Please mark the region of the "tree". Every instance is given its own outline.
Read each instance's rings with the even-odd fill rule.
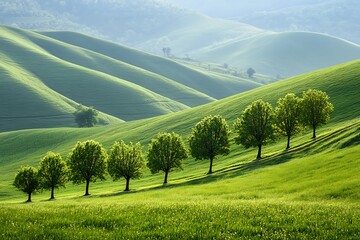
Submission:
[[[68,157],[67,163],[70,169],[70,178],[75,184],[79,184],[85,182],[86,184],[85,196],[89,195],[89,186],[90,182],[95,182],[99,179],[101,180],[105,180],[105,176],[107,165],[107,160],[108,156],[105,150],[100,143],[96,142],[92,140],[88,140],[84,142],[78,142],[75,146],[71,152]]]
[[[98,115],[98,111],[92,107],[90,107],[88,108],[81,105],[79,105],[74,113],[75,118],[75,122],[77,123],[79,127],[91,127],[95,126],[98,122],[97,115]]]
[[[301,123],[300,119],[301,115],[301,99],[293,93],[288,93],[284,98],[280,98],[277,102],[277,106],[275,109],[275,122],[277,127],[279,131],[282,135],[287,136],[287,145],[286,149],[290,148],[290,138],[301,130]]]
[[[31,194],[35,192],[39,189],[39,183],[38,172],[36,168],[32,167],[21,167],[17,173],[14,180],[13,185],[20,190],[25,193],[28,194],[28,198],[27,202],[31,202]]]
[[[210,159],[210,164],[208,174],[212,174],[212,167],[214,158],[218,155],[225,155],[229,154],[230,150],[229,137],[230,131],[228,125],[225,120],[222,116],[217,115],[215,116],[208,116],[204,118],[199,122],[195,126],[192,130],[191,134],[189,138],[189,142],[191,151],[191,155],[197,160]]]
[[[273,129],[274,118],[274,114],[271,104],[263,101],[264,100],[257,100],[247,107],[243,112],[241,118],[237,118],[234,123],[234,127],[236,131],[238,136],[234,139],[237,144],[242,144],[245,148],[254,147],[258,147],[257,159],[260,159],[261,157],[262,146],[275,139],[274,128]]]
[[[155,139],[152,139],[151,143],[149,144],[147,158],[148,156],[148,161],[147,165],[153,174],[162,171],[165,173],[164,184],[167,184],[168,173],[174,169],[182,169],[182,160],[188,157],[187,149],[181,136],[173,132],[171,133],[159,133]]]
[[[65,187],[65,185],[68,180],[68,169],[66,163],[62,158],[60,154],[56,154],[52,152],[48,152],[41,160],[38,173],[41,187],[43,189],[51,190],[51,195],[50,199],[54,199],[54,189],[58,189],[60,187]]]
[[[303,93],[302,108],[302,121],[304,125],[312,127],[313,131],[313,139],[317,138],[316,137],[316,128],[327,123],[330,118],[330,114],[334,109],[333,105],[329,101],[329,97],[326,93],[319,90],[310,89]]]
[[[111,150],[108,163],[108,171],[110,175],[114,181],[124,177],[126,181],[126,186],[125,191],[129,191],[129,185],[130,179],[137,179],[141,177],[144,169],[146,165],[142,153],[142,148],[140,143],[134,144],[131,142],[127,145],[123,141],[119,142],[115,142]]]
[[[249,69],[248,67],[247,73],[249,78],[252,78],[255,73],[256,73],[254,69],[250,67]]]

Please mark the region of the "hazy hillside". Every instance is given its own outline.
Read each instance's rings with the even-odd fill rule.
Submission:
[[[185,109],[213,101],[217,99],[256,87],[261,85],[254,82],[233,77],[192,69],[169,60],[144,53],[112,43],[74,33],[48,33],[52,35],[65,38],[70,42],[85,43],[79,47],[33,32],[2,26],[0,40],[2,47],[0,52],[2,56],[2,68],[0,81],[4,83],[1,108],[3,113],[1,120],[1,130],[7,130],[27,128],[66,126],[74,126],[72,113],[77,104],[93,106],[100,111],[126,121],[151,117]],[[18,94],[14,95],[8,89],[12,89],[16,82]],[[39,99],[35,101],[24,101],[34,95]],[[103,123],[109,123],[109,119],[103,119]],[[15,95],[18,100],[14,101]]]
[[[17,26],[28,29],[55,30],[68,30],[87,33],[96,36],[113,40],[120,43],[160,54],[163,47],[171,47],[174,54],[183,56],[183,54],[200,45],[208,45],[229,38],[252,35],[263,31],[249,25],[210,18],[198,13],[178,7],[166,1],[142,0],[129,1],[123,0],[80,0],[76,1],[66,0],[49,0],[45,1],[39,0],[1,0],[0,5],[0,23]],[[199,35],[208,37],[198,39]]]
[[[190,0],[168,0],[171,2],[179,4],[181,6],[196,10],[210,16],[236,20],[253,25],[260,28],[273,31],[308,31],[325,33],[349,40],[360,44],[360,36],[359,32],[360,26],[359,12],[360,8],[360,2],[356,0],[293,0],[289,1],[279,0],[255,0],[251,1],[245,0],[224,0],[220,2],[215,0],[208,0],[205,5],[203,2]]]
[[[241,66],[245,69],[252,67],[258,72],[274,76],[288,77],[334,65],[344,62],[360,58],[360,46],[344,40],[326,35],[306,32],[291,32],[287,33],[268,33],[247,39],[230,41],[216,46],[200,50],[194,56],[199,59],[209,61],[216,59],[220,62],[225,62],[237,66]]]

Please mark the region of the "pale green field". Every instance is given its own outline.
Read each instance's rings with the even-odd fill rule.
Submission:
[[[275,83],[199,107],[159,117],[103,127],[86,129],[59,128],[6,132],[0,134],[0,206],[0,226],[2,238],[73,239],[142,239],[303,239],[359,239],[360,225],[359,143],[360,115],[359,88],[360,60]],[[64,159],[78,140],[94,139],[101,142],[108,150],[115,140],[138,141],[145,145],[160,131],[176,131],[184,137],[188,136],[192,126],[204,116],[211,114],[222,114],[230,125],[246,106],[259,97],[274,104],[278,98],[289,92],[299,93],[309,88],[316,88],[327,92],[335,108],[329,124],[319,129],[317,141],[312,140],[310,131],[306,131],[293,139],[290,151],[285,152],[286,140],[282,138],[276,143],[263,148],[264,158],[256,161],[256,149],[248,149],[232,144],[230,155],[215,159],[213,176],[206,175],[209,163],[188,158],[184,163],[184,170],[169,173],[169,185],[162,187],[163,174],[152,175],[147,171],[142,179],[130,181],[131,193],[124,193],[125,181],[112,182],[110,178],[103,182],[91,183],[90,188],[91,197],[83,197],[85,186],[68,184],[67,188],[56,191],[56,201],[48,202],[50,192],[43,192],[33,196],[33,204],[24,204],[26,196],[11,186],[16,170],[22,165],[37,166],[41,157],[49,150],[61,153]]]

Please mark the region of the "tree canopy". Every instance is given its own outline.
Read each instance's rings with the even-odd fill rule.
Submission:
[[[312,128],[313,130],[313,139],[317,138],[316,137],[316,128],[327,123],[330,118],[330,114],[334,109],[333,105],[329,101],[329,97],[326,93],[319,90],[314,89],[310,89],[304,92],[303,91],[302,112],[302,120],[303,124]]]
[[[77,123],[79,127],[91,127],[95,126],[98,122],[97,115],[98,115],[98,111],[92,107],[85,107],[81,105],[79,105],[74,113],[75,118],[75,122]]]
[[[301,115],[301,102],[302,100],[293,93],[288,93],[284,98],[280,98],[277,102],[277,106],[275,109],[275,122],[277,127],[279,131],[282,135],[287,136],[287,145],[286,149],[290,148],[290,138],[301,130],[301,123],[300,119]]]
[[[109,156],[108,165],[108,171],[110,175],[114,181],[119,179],[123,177],[126,181],[126,186],[125,191],[129,191],[129,185],[130,179],[137,179],[141,177],[144,169],[146,166],[145,161],[143,157],[142,150],[140,143],[133,144],[131,141],[128,145],[123,141],[119,142],[115,142],[111,149],[111,152]]]
[[[68,169],[66,163],[62,158],[60,154],[56,154],[52,152],[48,152],[41,160],[38,173],[41,187],[43,189],[51,190],[51,195],[50,199],[54,199],[54,189],[61,187],[65,187],[65,185],[68,180]]]
[[[38,176],[38,172],[36,168],[32,167],[21,167],[18,171],[16,175],[14,180],[13,185],[21,191],[29,195],[28,196],[27,202],[31,202],[31,194],[35,192],[39,189],[39,184],[40,184]]]
[[[174,169],[182,169],[182,160],[187,158],[188,154],[187,149],[183,140],[181,136],[173,132],[171,133],[159,133],[155,139],[152,139],[150,144],[149,144],[147,157],[148,161],[147,165],[153,174],[161,171],[165,172],[164,184],[167,184],[168,173]]]
[[[242,144],[245,148],[254,147],[258,147],[257,159],[261,158],[261,154],[262,146],[275,139],[275,134],[273,125],[274,121],[274,113],[271,104],[261,100],[255,101],[244,110],[241,116],[241,118],[237,118],[234,123],[234,127],[236,131],[237,135],[234,141],[238,144]]]
[[[209,169],[208,174],[212,174],[212,167],[214,158],[218,155],[225,155],[229,154],[230,150],[229,138],[230,130],[226,121],[222,116],[217,115],[215,116],[208,116],[204,118],[199,122],[195,126],[192,130],[191,134],[189,138],[189,142],[191,151],[191,155],[197,160],[208,159],[210,160],[210,165]]]
[[[75,184],[79,184],[85,182],[86,184],[85,196],[89,194],[89,182],[95,182],[99,179],[100,180],[105,180],[105,176],[107,167],[107,160],[108,156],[105,149],[103,148],[101,144],[92,140],[88,140],[84,142],[77,142],[77,143],[71,152],[68,157],[67,163],[70,169],[70,178]]]

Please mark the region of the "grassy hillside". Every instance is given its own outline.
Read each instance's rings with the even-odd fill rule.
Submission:
[[[359,91],[360,61],[358,60],[275,83],[202,106],[163,116],[115,125],[90,129],[43,129],[0,133],[0,195],[2,216],[12,216],[10,221],[0,217],[3,238],[23,236],[46,238],[55,233],[57,237],[78,239],[85,236],[92,238],[168,238],[174,236],[179,239],[200,238],[214,238],[245,239],[250,238],[283,239],[287,238],[306,239],[343,238],[356,240],[360,228],[359,221],[360,186],[358,181],[359,169],[359,118],[360,112]],[[113,182],[109,180],[99,183],[92,183],[90,187],[91,197],[83,198],[84,185],[69,186],[56,192],[58,200],[54,202],[42,201],[48,198],[49,192],[44,192],[34,197],[35,204],[19,205],[26,197],[11,186],[14,174],[20,165],[30,164],[36,166],[40,158],[49,150],[59,152],[65,157],[77,141],[91,138],[102,142],[107,149],[116,140],[141,141],[144,145],[160,131],[175,131],[186,137],[194,124],[204,116],[211,114],[221,114],[231,123],[249,103],[256,99],[261,98],[274,104],[278,98],[289,92],[300,93],[310,87],[327,91],[335,108],[330,124],[319,129],[317,141],[311,140],[310,130],[294,138],[291,150],[285,153],[286,139],[264,148],[265,158],[255,161],[256,149],[247,149],[233,144],[229,156],[216,158],[214,168],[215,172],[212,176],[205,175],[208,167],[208,161],[195,161],[191,158],[185,161],[184,171],[170,172],[169,185],[165,188],[161,187],[163,174],[152,175],[148,171],[143,178],[129,183],[133,193],[123,194],[124,182]]]
[[[326,35],[306,32],[290,32],[286,33],[266,33],[252,38],[229,41],[229,42],[217,45],[198,51],[194,56],[199,59],[207,61],[215,59],[219,62],[225,62],[233,65],[240,66],[246,70],[248,67],[252,67],[258,72],[274,76],[279,75],[283,77],[293,76],[303,73],[353,60],[360,58],[360,46],[343,40]]]
[[[100,111],[115,117],[106,116],[102,117],[102,123],[117,122],[116,117],[125,121],[150,117],[181,110],[213,101],[218,97],[223,97],[256,87],[261,85],[253,82],[233,77],[203,72],[180,65],[168,60],[139,52],[119,45],[72,33],[58,33],[59,37],[64,35],[71,39],[91,40],[87,50],[85,46],[79,47],[32,32],[19,29],[2,26],[0,40],[3,47],[0,52],[3,57],[1,80],[4,84],[3,105],[4,113],[0,130],[8,130],[43,127],[73,126],[72,113],[77,104],[93,106]],[[102,48],[114,53],[119,53],[123,56],[130,56],[134,64],[128,63],[105,53],[94,51],[90,48]],[[152,67],[146,67],[155,65],[154,69],[170,68],[166,71],[173,71],[178,73],[175,80],[152,71]],[[182,74],[186,76],[186,80],[190,81],[195,79],[201,82],[195,90],[179,81]],[[14,95],[5,89],[12,88],[4,83],[12,85],[19,81],[24,84],[18,86],[17,101],[13,101]],[[32,94],[36,94],[44,102],[37,105],[40,100],[28,101],[21,101]],[[46,98],[51,96],[58,96],[58,100]],[[22,112],[22,106],[27,106],[26,110]],[[140,66],[133,65],[137,62],[141,62]],[[43,117],[38,122],[35,117]],[[47,96],[42,96],[43,92],[47,92]],[[26,114],[27,110],[31,112],[30,116]],[[214,95],[214,96],[207,95],[205,91]],[[26,86],[31,86],[31,91]],[[43,107],[48,104],[52,106]],[[33,109],[37,109],[34,113]]]

